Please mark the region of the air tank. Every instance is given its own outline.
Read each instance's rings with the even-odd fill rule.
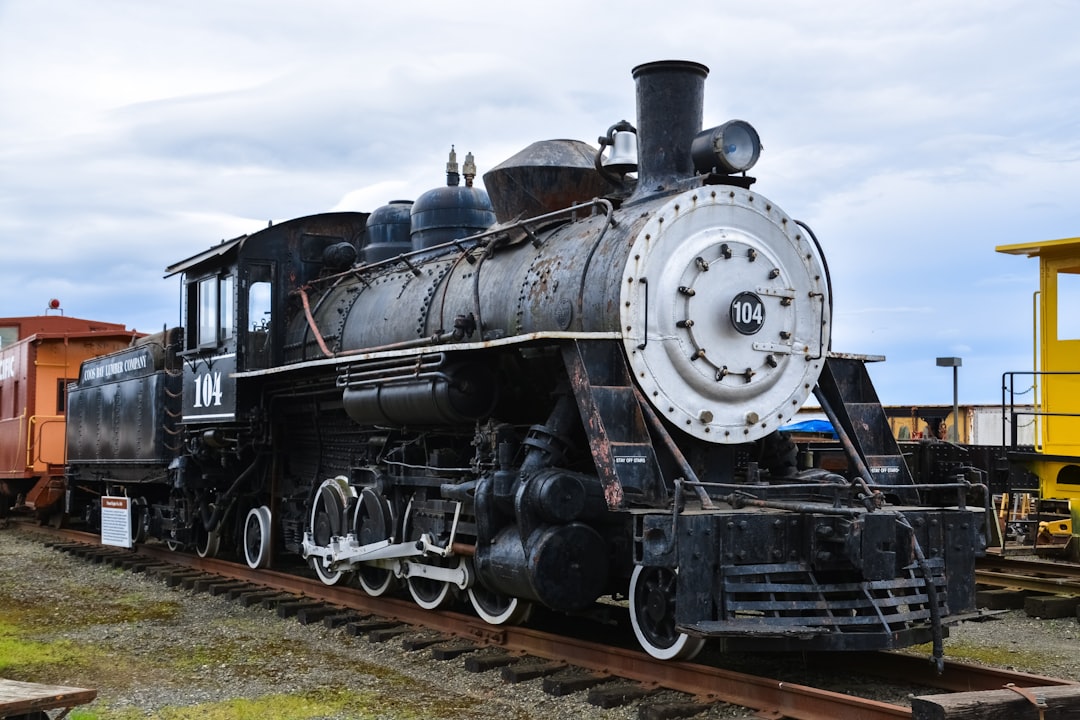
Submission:
[[[464,165],[465,186],[461,187],[455,151],[452,146],[447,165],[447,186],[433,189],[422,194],[413,204],[411,212],[411,238],[413,251],[424,250],[483,231],[495,223],[496,219],[488,194],[483,190],[472,186],[476,170],[471,153],[467,154]]]
[[[362,250],[361,261],[366,264],[376,263],[412,251],[411,230],[411,215],[413,200],[393,200],[389,204],[381,206],[371,213],[367,220],[367,241]]]

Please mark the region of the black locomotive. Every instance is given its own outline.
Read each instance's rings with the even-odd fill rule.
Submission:
[[[875,649],[940,640],[943,623],[970,608],[984,515],[977,477],[941,477],[916,486],[892,440],[861,357],[831,353],[832,299],[825,260],[814,234],[753,189],[747,173],[761,149],[754,129],[740,120],[702,131],[704,65],[667,60],[636,67],[637,125],[615,123],[595,147],[568,140],[537,142],[484,175],[485,191],[472,186],[476,170],[468,156],[461,174],[452,151],[446,187],[366,213],[331,213],[291,220],[213,247],[166,270],[183,278],[185,324],[122,352],[87,363],[69,398],[69,501],[94,521],[94,495],[105,492],[133,497],[135,539],[151,537],[207,555],[233,550],[255,568],[300,555],[324,583],[355,582],[375,596],[401,584],[426,609],[463,596],[491,624],[521,622],[535,604],[570,613],[587,610],[604,596],[627,600],[637,640],[657,658],[691,658],[708,638],[721,638],[728,649]],[[850,473],[800,466],[794,447],[780,431],[813,391],[833,418],[848,451]]]

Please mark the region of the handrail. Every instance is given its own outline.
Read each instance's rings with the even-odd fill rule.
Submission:
[[[1018,430],[1017,417],[1028,416],[1033,417],[1036,423],[1035,440],[1035,451],[1042,452],[1045,444],[1043,436],[1044,426],[1039,419],[1047,417],[1080,417],[1080,412],[1052,412],[1037,409],[1029,411],[1016,409],[1016,396],[1036,389],[1039,379],[1046,376],[1069,376],[1080,377],[1080,371],[1010,371],[1002,374],[1002,446],[1016,447],[1018,443],[1017,430]],[[1017,377],[1031,376],[1033,380],[1031,386],[1019,393],[1015,390]],[[1035,397],[1031,405],[1035,408],[1041,407],[1040,398]],[[1012,424],[1011,443],[1007,442],[1007,427]]]
[[[54,422],[64,423],[65,417],[61,415],[47,416],[31,415],[27,421],[27,461],[26,466],[31,469],[36,462],[50,462],[41,457],[42,433],[45,426]],[[61,462],[66,461],[66,443],[60,443],[64,454]],[[34,433],[34,426],[38,425],[38,432]]]
[[[1042,336],[1040,322],[1040,314],[1041,290],[1035,290],[1033,294],[1032,306],[1033,318],[1032,322],[1033,334],[1033,348],[1032,365],[1033,373],[1039,371],[1040,366],[1040,347]],[[1043,425],[1039,422],[1039,418],[1034,418],[1035,425],[1034,436],[1036,450],[1041,452],[1043,448]],[[1038,407],[1042,396],[1036,379],[1033,380],[1034,398],[1033,406]],[[1013,425],[1014,429],[1014,439],[1013,446],[1016,447],[1015,432],[1016,423],[1014,419]]]
[[[1039,321],[1039,312],[1040,306],[1039,301],[1041,294],[1041,290],[1036,290],[1033,294],[1033,304],[1032,308],[1033,318],[1032,324],[1033,330],[1033,353],[1032,357],[1033,365],[1033,372],[1037,372],[1039,365],[1039,344],[1041,336]]]

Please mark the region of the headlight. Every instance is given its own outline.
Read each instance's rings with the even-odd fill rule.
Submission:
[[[691,151],[695,167],[700,173],[714,172],[722,174],[745,172],[755,164],[761,152],[761,144],[757,132],[749,123],[739,120],[731,120],[717,127],[702,131],[693,140]]]

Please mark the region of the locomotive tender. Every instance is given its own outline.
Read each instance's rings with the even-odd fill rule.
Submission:
[[[604,596],[627,600],[637,641],[654,657],[689,659],[712,637],[729,649],[876,649],[940,640],[945,622],[971,607],[985,508],[965,504],[979,484],[963,474],[916,486],[887,430],[861,357],[831,353],[832,300],[825,259],[812,233],[755,190],[747,173],[761,149],[753,128],[738,120],[702,132],[704,65],[668,60],[636,67],[637,125],[615,123],[596,147],[568,139],[535,143],[483,176],[486,192],[472,186],[475,167],[467,156],[462,187],[453,151],[446,187],[366,213],[342,212],[299,218],[219,244],[166,270],[183,278],[185,325],[87,365],[69,400],[69,499],[74,507],[97,491],[134,497],[134,534],[210,554],[234,550],[255,568],[300,555],[324,583],[355,582],[374,596],[401,585],[426,609],[465,595],[480,616],[494,624],[522,621],[535,604],[570,613],[586,611]],[[849,452],[850,477],[796,463],[795,447],[778,431],[813,392],[831,415]]]

